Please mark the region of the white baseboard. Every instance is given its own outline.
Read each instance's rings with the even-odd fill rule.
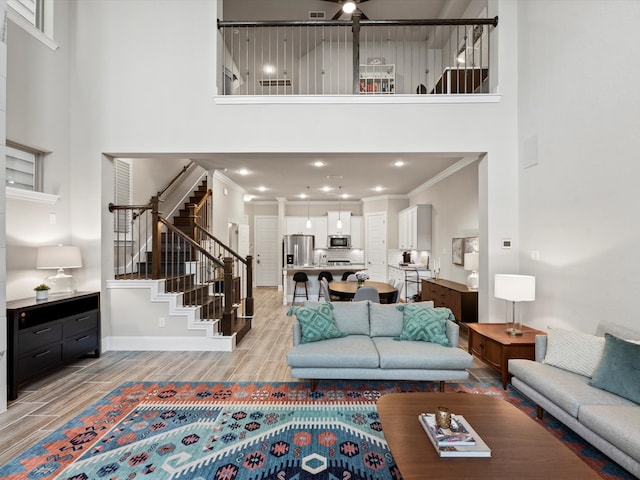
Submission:
[[[165,336],[128,336],[106,337],[102,339],[102,350],[106,352],[111,350],[116,351],[215,351],[230,352],[234,350],[236,346],[236,334],[232,336],[217,336],[211,337],[189,336],[185,337]]]

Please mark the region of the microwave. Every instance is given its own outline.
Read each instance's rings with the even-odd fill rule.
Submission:
[[[344,248],[346,249],[351,248],[351,235],[329,235],[327,244],[329,248]]]

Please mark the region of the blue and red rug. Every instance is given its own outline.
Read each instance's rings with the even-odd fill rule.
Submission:
[[[123,480],[137,478],[160,479],[246,480],[250,479],[297,480],[311,479],[344,480],[397,480],[402,478],[385,441],[375,404],[382,394],[406,391],[437,391],[438,383],[386,382],[321,382],[315,391],[310,391],[307,383],[174,383],[130,382],[124,384],[63,427],[0,469],[0,477],[7,480],[88,479]],[[544,423],[605,479],[629,479],[633,477],[583,442],[560,424],[549,417]],[[447,384],[447,391],[495,395],[506,399],[533,416],[535,408],[513,390],[505,392],[497,384]]]

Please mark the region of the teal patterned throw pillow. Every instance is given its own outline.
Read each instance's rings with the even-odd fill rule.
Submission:
[[[454,320],[455,318],[449,308],[439,307],[435,308],[422,305],[419,303],[410,303],[403,305],[398,305],[397,309],[403,311],[403,328],[400,336],[393,339],[396,340],[401,340],[424,341],[439,344],[445,346],[450,346],[449,341],[446,335],[446,321],[449,319]]]
[[[287,313],[287,316],[295,315],[301,327],[301,343],[309,343],[327,339],[345,337],[347,334],[340,331],[337,326],[333,314],[333,305],[330,303],[323,303],[313,307],[308,307],[292,306]]]

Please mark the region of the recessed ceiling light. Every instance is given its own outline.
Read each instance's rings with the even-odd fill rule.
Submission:
[[[333,188],[329,186],[324,186],[323,188],[322,186],[322,191],[325,192],[330,192]]]
[[[263,186],[259,186],[258,189],[260,192],[264,192],[267,191],[267,187]]]
[[[245,202],[250,202],[254,197],[251,195],[244,195],[243,199],[244,199]]]
[[[320,168],[325,166],[327,164],[323,161],[321,160],[317,160],[312,163],[312,165],[315,167]]]
[[[238,174],[243,175],[248,175],[250,173],[248,169],[244,168],[237,170],[237,172]]]
[[[397,160],[392,164],[396,167],[401,167],[405,165],[407,163],[402,160]]]
[[[303,194],[299,194],[299,198],[303,199],[308,197],[307,196],[305,193],[301,193]]]
[[[377,186],[373,189],[377,192],[380,192],[384,190],[385,189],[381,186]]]
[[[350,196],[346,193],[344,193],[340,196],[344,199],[345,199],[349,197]]]

